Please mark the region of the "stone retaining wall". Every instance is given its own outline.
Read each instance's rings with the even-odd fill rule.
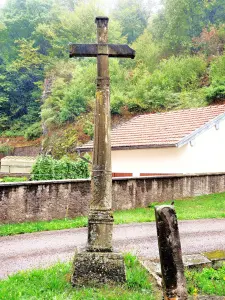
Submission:
[[[35,157],[39,155],[41,150],[41,146],[25,146],[23,147],[15,147],[13,153],[14,156],[28,156]]]
[[[4,183],[0,184],[0,223],[11,223],[40,220],[61,219],[67,217],[72,218],[82,215],[87,215],[88,211],[88,202],[91,196],[90,190],[90,180],[61,180],[57,181],[47,181],[14,183]],[[181,175],[149,177],[133,178],[119,178],[113,179],[113,210],[128,209],[139,207],[147,207],[150,203],[168,200],[184,198],[205,194],[216,193],[225,191],[225,174],[200,174],[196,175]]]

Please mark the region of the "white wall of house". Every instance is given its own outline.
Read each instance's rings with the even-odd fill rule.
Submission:
[[[14,156],[7,156],[1,159],[1,165],[0,172],[5,173],[31,173],[32,166],[34,165],[36,158],[34,157],[15,156]]]
[[[219,124],[219,130],[214,126],[201,134],[195,138],[193,147],[189,143],[179,148],[154,148],[148,149],[126,150],[117,150],[112,151],[112,173],[133,173],[133,176],[138,176],[142,173],[196,173],[225,172],[225,121],[221,121]]]

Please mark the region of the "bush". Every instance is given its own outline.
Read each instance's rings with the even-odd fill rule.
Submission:
[[[42,130],[40,122],[38,122],[33,124],[26,130],[25,134],[25,138],[28,140],[34,140],[38,138],[42,135]]]
[[[12,130],[6,130],[1,133],[1,136],[4,137],[13,137],[22,136],[24,135],[24,131],[22,130],[16,130],[15,132],[13,128],[10,129]]]
[[[84,65],[80,62],[76,61],[77,62],[71,62],[62,66],[61,64],[58,65],[51,75],[54,79],[52,85],[51,94],[44,102],[41,115],[42,117],[42,121],[49,127],[57,125],[64,123],[68,121],[71,122],[77,119],[78,116],[83,113],[88,111],[89,106],[89,102],[94,99],[95,91],[95,85],[96,67],[94,63],[90,63],[86,62]],[[54,73],[57,75],[54,77]]]
[[[31,171],[32,177],[31,175],[32,180],[50,180],[54,179],[53,172],[54,161],[56,161],[50,156],[39,156],[32,168],[32,173]]]
[[[185,56],[177,57],[173,56],[168,59],[162,59],[157,68],[155,68],[151,74],[144,64],[140,63],[134,70],[121,75],[121,80],[124,84],[126,80],[126,86],[122,89],[118,83],[114,81],[113,83],[116,87],[112,88],[111,99],[111,110],[113,114],[120,114],[123,107],[127,107],[128,111],[137,113],[159,111],[180,108],[186,108],[206,105],[205,96],[201,91],[201,97],[199,96],[201,89],[203,75],[205,75],[207,68],[204,58],[195,56]]]
[[[206,88],[206,93],[207,91],[206,98],[210,104],[214,100],[224,100],[225,98],[225,81],[224,84],[212,84],[210,87]]]
[[[153,87],[157,87],[164,90],[169,90],[175,92],[180,92],[186,90],[191,90],[199,87],[200,83],[200,79],[206,70],[206,62],[200,57],[192,57],[188,56],[184,57],[175,57],[173,56],[167,60],[163,60],[160,62],[159,69],[154,71],[150,79],[150,85],[153,89]]]
[[[69,179],[86,178],[90,177],[90,175],[88,167],[88,163],[80,159],[76,161],[73,161],[66,157],[62,158],[63,159],[57,160],[54,159],[50,156],[39,156],[39,157],[34,165],[32,169],[32,180],[52,180]]]
[[[5,144],[1,144],[3,145],[0,145],[0,153],[6,155],[8,155],[12,153],[14,148],[11,146]]]
[[[225,98],[225,55],[219,57],[213,61],[210,67],[209,77],[210,77],[211,84],[206,90],[207,95],[207,99],[209,103],[213,102],[213,100],[220,100],[220,99],[224,100]]]
[[[225,80],[225,53],[224,55],[216,58],[211,64],[210,69],[210,73],[209,73],[212,83],[217,82],[224,82]]]

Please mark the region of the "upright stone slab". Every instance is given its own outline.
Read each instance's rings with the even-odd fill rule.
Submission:
[[[122,255],[118,253],[113,253],[112,244],[113,217],[112,210],[112,182],[111,159],[111,130],[110,99],[110,92],[109,88],[110,84],[109,73],[109,57],[125,57],[134,58],[135,52],[127,45],[108,45],[108,17],[96,17],[98,43],[85,45],[79,44],[70,44],[70,57],[79,57],[83,56],[90,57],[97,57],[97,85],[95,115],[95,122],[94,143],[93,158],[92,179],[91,183],[92,189],[92,198],[90,204],[90,211],[88,219],[88,243],[85,252],[77,253],[74,258],[72,280],[72,284],[77,286],[88,285],[96,285],[115,282],[124,282],[126,279],[124,261]]]
[[[186,282],[184,274],[184,267],[182,259],[182,255],[180,239],[179,235],[178,224],[176,215],[173,204],[167,206],[164,205],[160,206],[156,206],[155,211],[157,231],[158,242],[162,276],[164,293],[164,300],[184,300],[188,299],[186,287]]]

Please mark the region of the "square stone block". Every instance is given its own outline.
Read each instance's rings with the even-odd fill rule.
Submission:
[[[201,254],[193,254],[189,255],[183,255],[183,260],[184,266],[189,268],[196,267],[202,267],[211,266],[212,264],[210,260],[206,257]]]
[[[85,252],[77,253],[74,258],[72,275],[71,280],[73,286],[98,286],[104,284],[123,283],[126,281],[126,277],[124,259],[122,255],[118,253],[108,252],[89,252]]]

